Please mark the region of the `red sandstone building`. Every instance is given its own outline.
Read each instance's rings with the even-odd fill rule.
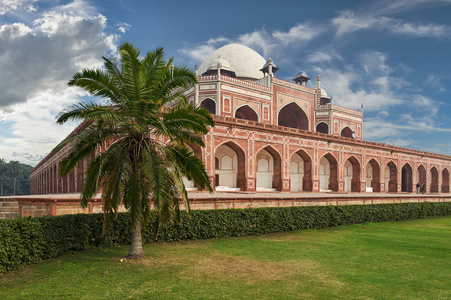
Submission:
[[[451,167],[451,157],[443,155],[381,144],[362,140],[362,112],[336,105],[321,87],[321,76],[316,77],[317,85],[313,88],[306,86],[310,79],[305,73],[301,72],[290,82],[276,78],[277,67],[271,59],[267,60],[251,49],[237,44],[231,44],[217,50],[207,57],[197,70],[199,83],[185,91],[189,102],[206,107],[214,115],[216,124],[205,137],[206,148],[193,148],[194,152],[203,159],[216,191],[321,191],[391,193],[399,192],[416,193],[416,182],[424,185],[427,193],[449,193],[449,171]],[[85,159],[67,177],[59,178],[58,173],[59,163],[69,150],[68,146],[50,154],[31,171],[31,194],[75,193],[80,191],[89,159]],[[109,145],[99,145],[96,155]],[[187,187],[192,190],[197,189],[192,183],[186,182]],[[85,125],[81,124],[74,132],[82,131]]]

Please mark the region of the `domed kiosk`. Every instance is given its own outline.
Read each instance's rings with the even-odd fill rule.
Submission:
[[[259,70],[265,65],[266,61],[262,56],[255,51],[243,45],[237,44],[230,44],[216,50],[212,53],[203,61],[198,70],[199,74],[202,75],[217,65],[218,59],[220,59],[224,66],[230,66],[231,70],[235,73],[236,77],[245,80],[257,80],[263,77],[263,73]]]

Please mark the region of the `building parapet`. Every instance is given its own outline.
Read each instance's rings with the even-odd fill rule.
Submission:
[[[332,109],[346,114],[351,114],[359,117],[363,117],[363,113],[361,111],[353,109],[348,108],[334,104],[328,104],[331,105]]]

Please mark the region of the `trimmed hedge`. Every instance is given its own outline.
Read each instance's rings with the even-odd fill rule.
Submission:
[[[178,225],[174,224],[165,226],[160,229],[159,241],[171,241],[191,239],[203,239],[219,237],[255,235],[304,229],[321,228],[342,225],[370,222],[386,222],[451,215],[451,202],[432,203],[425,202],[417,203],[362,205],[269,208],[214,210],[194,210],[189,219],[183,211],[183,222]],[[102,230],[103,214],[83,214],[36,218],[25,218],[6,220],[0,220],[0,273],[11,270],[21,268],[28,264],[35,263],[41,260],[94,247],[100,247],[115,244],[130,244],[129,220],[127,213],[120,213],[105,235],[101,234]],[[150,225],[143,233],[143,242],[153,242]]]

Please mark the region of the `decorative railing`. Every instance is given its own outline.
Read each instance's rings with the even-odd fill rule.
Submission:
[[[262,90],[270,92],[271,91],[270,87],[264,86],[256,83],[227,76],[221,75],[220,78],[221,80],[237,84],[249,87],[256,89]]]

